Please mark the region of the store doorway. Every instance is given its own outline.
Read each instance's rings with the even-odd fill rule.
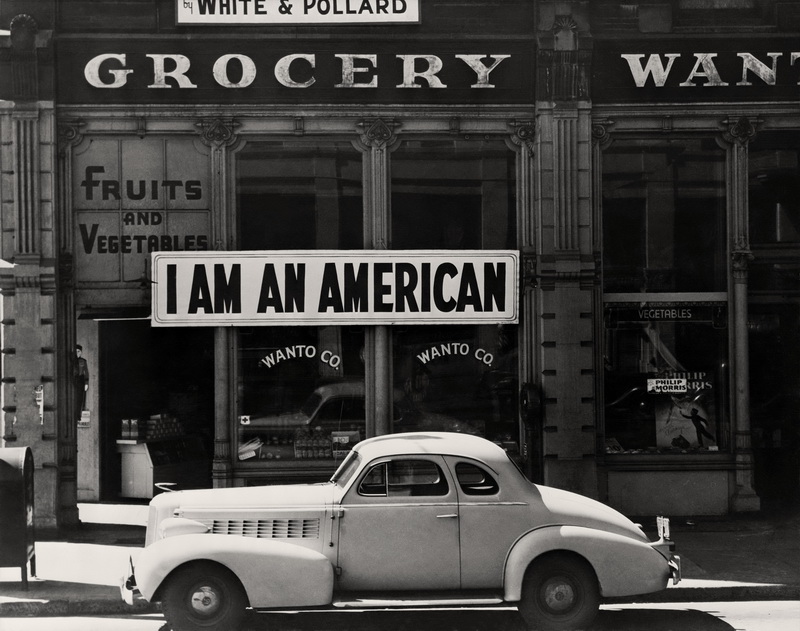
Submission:
[[[780,510],[800,506],[800,354],[795,349],[800,348],[800,304],[753,304],[749,306],[751,427],[754,462],[754,485],[764,508]]]
[[[99,322],[100,378],[100,449],[100,501],[147,499],[154,493],[153,482],[174,481],[181,488],[210,488],[214,433],[214,353],[213,330],[206,328],[152,328],[148,319]],[[155,467],[157,479],[151,479]]]

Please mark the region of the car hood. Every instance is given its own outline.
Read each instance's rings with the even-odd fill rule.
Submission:
[[[207,509],[209,513],[219,514],[227,509],[234,513],[250,509],[257,510],[278,510],[288,509],[322,510],[331,504],[335,487],[331,482],[311,484],[275,485],[220,489],[204,489],[162,493],[152,499],[150,504],[145,545],[154,542],[159,523],[165,519],[187,511],[193,515],[201,514]]]
[[[541,502],[550,514],[554,523],[561,525],[569,525],[589,527],[621,535],[645,542],[649,541],[641,528],[616,510],[600,502],[575,493],[550,487],[535,485],[541,496]]]

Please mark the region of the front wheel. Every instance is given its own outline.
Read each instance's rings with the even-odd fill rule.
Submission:
[[[587,628],[593,621],[599,608],[600,599],[598,583],[594,571],[588,563],[579,557],[563,554],[551,554],[534,561],[528,569],[524,579],[519,610],[527,626],[531,629],[551,631],[574,631]]]
[[[162,608],[167,621],[173,631],[235,631],[240,628],[246,613],[247,599],[241,584],[231,571],[220,565],[208,562],[197,562],[179,568],[169,577],[165,587]]]

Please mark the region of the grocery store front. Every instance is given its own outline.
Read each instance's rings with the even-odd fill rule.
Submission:
[[[79,500],[146,499],[165,481],[181,488],[327,480],[344,450],[362,438],[400,431],[445,430],[482,435],[508,448],[534,478],[541,463],[533,446],[535,409],[520,422],[520,390],[536,391],[531,335],[521,325],[532,285],[525,282],[534,230],[531,216],[533,63],[528,41],[429,42],[427,55],[416,55],[399,41],[319,42],[312,40],[273,41],[266,64],[264,42],[243,40],[233,55],[228,38],[212,35],[202,39],[174,38],[175,53],[161,55],[148,37],[126,37],[123,56],[99,41],[62,41],[59,119],[66,140],[61,163],[69,187],[71,235],[74,250],[76,337],[84,347],[92,376],[85,420],[78,433]],[[274,81],[254,82],[248,71],[255,62],[276,69]]]

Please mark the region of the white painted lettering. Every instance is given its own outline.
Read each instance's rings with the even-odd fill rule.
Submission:
[[[213,75],[218,84],[227,88],[244,88],[252,84],[256,76],[256,66],[252,59],[248,56],[236,54],[227,54],[217,59],[213,67]],[[228,76],[228,63],[234,59],[238,60],[242,68],[242,78],[237,82],[231,82]]]
[[[694,67],[685,81],[680,84],[681,87],[693,87],[705,85],[713,87],[728,86],[728,83],[723,82],[714,63],[713,59],[717,57],[717,53],[695,53],[696,61]],[[693,82],[697,78],[706,78],[708,83],[702,84]],[[702,66],[703,71],[698,70]]]
[[[645,56],[642,54],[624,54],[620,56],[625,59],[628,63],[632,76],[637,87],[644,87],[647,81],[648,77],[652,76],[655,86],[660,87],[664,86],[674,63],[675,59],[680,57],[680,54],[666,54],[668,61],[665,69],[659,54],[651,54],[648,59],[646,66],[642,67],[640,60]]]
[[[147,54],[146,56],[153,60],[153,83],[147,86],[150,88],[169,88],[173,87],[166,82],[167,77],[172,78],[177,84],[179,88],[197,88],[186,75],[190,67],[190,60],[183,55],[175,54],[177,55]],[[165,68],[165,63],[168,58],[176,65],[173,70],[167,71]]]
[[[355,73],[368,73],[374,71],[377,64],[377,56],[373,54],[367,55],[337,54],[335,56],[342,61],[342,82],[334,86],[338,88],[373,88],[378,87],[378,78],[376,74],[366,83],[355,83]],[[355,60],[363,60],[369,62],[370,67],[356,67]]]
[[[302,59],[308,62],[313,70],[315,67],[315,55],[311,54],[294,54],[285,56],[279,60],[276,64],[274,71],[275,76],[279,83],[287,87],[294,88],[305,88],[309,87],[315,83],[315,79],[313,76],[304,82],[299,82],[295,81],[291,78],[290,69],[291,65],[295,60]]]
[[[464,55],[458,54],[454,56],[463,61],[476,72],[477,78],[477,83],[471,85],[470,88],[493,88],[496,86],[489,83],[489,74],[504,60],[510,57],[510,55]],[[483,59],[494,59],[494,62],[489,66],[484,65]]]
[[[134,72],[132,69],[109,69],[108,72],[115,78],[111,83],[105,83],[100,77],[100,68],[102,63],[108,60],[117,60],[124,66],[126,62],[126,54],[103,54],[95,57],[86,64],[84,71],[84,75],[88,83],[94,87],[101,88],[119,88],[125,85],[127,81],[127,75]]]
[[[417,77],[425,80],[430,88],[447,88],[436,75],[443,68],[443,63],[441,59],[434,55],[397,55],[396,58],[403,60],[403,83],[397,85],[398,88],[420,88],[423,86],[415,81]],[[422,72],[416,72],[416,59],[424,60],[428,65],[427,69]]]
[[[772,69],[749,53],[738,53],[738,55],[743,61],[742,80],[735,85],[742,86],[749,86],[753,84],[747,80],[747,75],[748,71],[752,72],[768,85],[775,85],[777,77],[777,59],[782,56],[782,53],[774,52],[766,53],[772,60]]]

